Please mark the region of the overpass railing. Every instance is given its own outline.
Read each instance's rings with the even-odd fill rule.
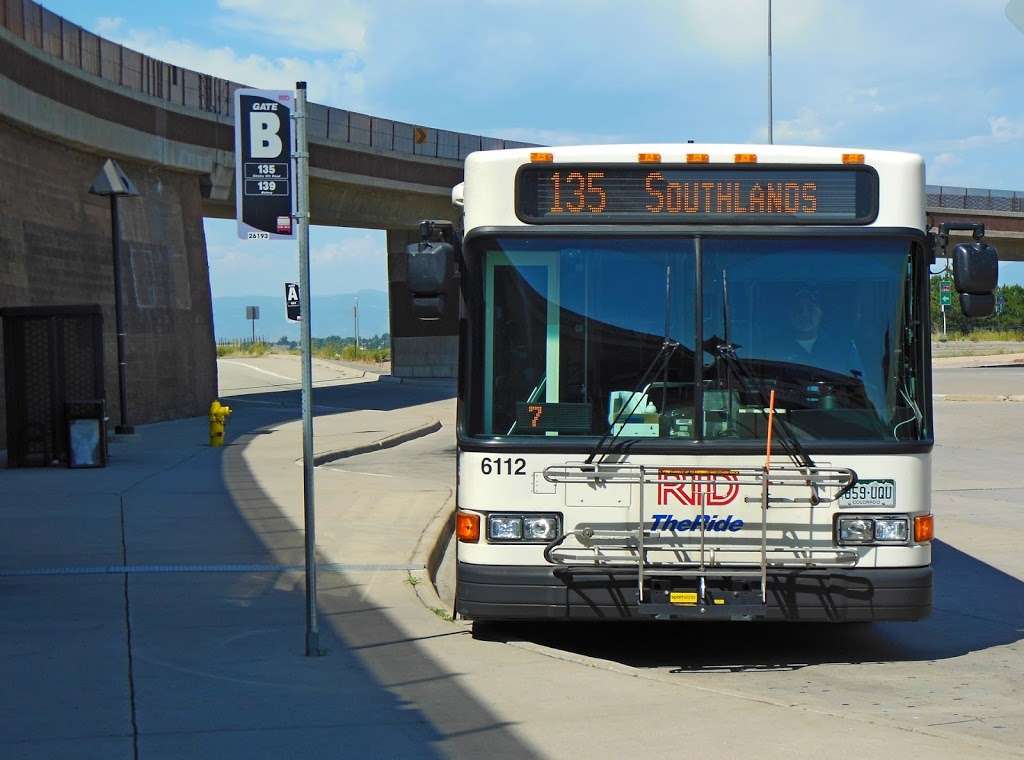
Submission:
[[[1016,213],[1024,213],[1024,192],[948,186],[926,185],[927,207],[934,208],[976,210]]]
[[[101,37],[59,16],[33,0],[0,0],[0,23],[12,33],[70,65],[121,87],[188,108],[233,119],[233,93],[244,85],[163,62]],[[527,143],[426,127],[317,104],[310,104],[308,127],[310,140],[381,149],[407,155],[463,160],[472,151],[531,146]],[[927,185],[928,207],[1024,213],[1024,192]]]
[[[61,17],[32,0],[0,0],[0,23],[15,35],[68,64],[107,81],[145,95],[211,114],[233,118],[233,92],[244,85],[163,62],[101,37]],[[410,155],[460,160],[473,151],[530,146],[525,143],[425,127],[316,104],[310,104],[308,128],[310,140],[376,148]]]

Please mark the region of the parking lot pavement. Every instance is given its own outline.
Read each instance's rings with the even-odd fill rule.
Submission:
[[[1018,755],[1024,742],[1024,702],[1020,679],[1024,669],[1024,517],[1019,507],[1021,456],[1020,430],[1024,429],[1024,403],[936,403],[937,445],[934,452],[933,503],[939,540],[934,544],[935,604],[933,615],[926,621],[865,626],[704,624],[699,626],[671,625],[550,626],[500,625],[491,635],[515,645],[525,643],[557,652],[630,668],[632,672],[692,686],[788,704],[792,709],[819,712],[824,720],[855,719],[873,725],[882,722],[961,741],[982,741],[990,757]],[[885,756],[901,756],[893,746]]]
[[[581,754],[785,758],[815,754],[987,758],[1021,753],[1022,594],[1021,517],[1010,505],[1019,467],[1013,441],[1024,419],[1007,413],[1008,405],[937,404],[942,443],[936,452],[938,610],[929,622],[854,630],[823,626],[509,627],[484,640],[422,603],[422,527],[449,507],[453,477],[450,389],[396,386],[343,376],[317,390],[317,431],[364,440],[433,416],[445,423],[440,431],[398,447],[326,464],[317,474],[320,575],[319,611],[325,658],[303,657],[303,575],[291,566],[301,562],[303,540],[296,393],[292,388],[246,386],[230,398],[229,447],[208,449],[204,418],[140,427],[136,439],[114,443],[110,468],[2,472],[9,530],[0,535],[0,588],[8,613],[1,622],[0,756],[32,758],[329,757],[577,757]]]

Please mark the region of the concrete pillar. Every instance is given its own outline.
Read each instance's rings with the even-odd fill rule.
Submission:
[[[405,246],[419,240],[418,230],[387,230],[392,375],[397,377],[412,378],[453,378],[457,376],[458,346],[459,294],[454,282],[446,293],[446,309],[441,319],[434,321],[420,321],[413,316],[410,298],[406,284]]]

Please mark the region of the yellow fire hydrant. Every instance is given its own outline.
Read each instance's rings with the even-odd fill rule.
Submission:
[[[226,419],[232,412],[230,407],[222,405],[216,398],[210,405],[209,414],[209,443],[211,447],[221,447],[224,443]]]

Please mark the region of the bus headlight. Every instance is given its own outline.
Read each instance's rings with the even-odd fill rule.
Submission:
[[[870,518],[852,517],[840,517],[838,521],[837,539],[840,545],[853,544],[869,544],[873,538],[873,522]]]
[[[906,543],[908,536],[908,522],[906,518],[880,518],[874,520],[874,536],[876,541],[881,542],[889,542]]]
[[[560,516],[556,514],[539,514],[533,513],[515,514],[501,513],[487,516],[487,537],[489,541],[499,543],[511,542],[534,543],[547,543],[558,536],[560,525]]]
[[[861,516],[839,515],[836,520],[835,538],[838,545],[888,545],[895,544],[904,545],[909,542],[909,517],[905,515],[897,516]]]
[[[538,540],[549,541],[555,538],[558,534],[558,519],[554,516],[528,516],[524,518],[524,529],[523,534],[525,540]]]
[[[518,516],[493,515],[488,518],[488,536],[490,540],[501,541],[516,541],[522,539],[523,527],[522,518]]]

